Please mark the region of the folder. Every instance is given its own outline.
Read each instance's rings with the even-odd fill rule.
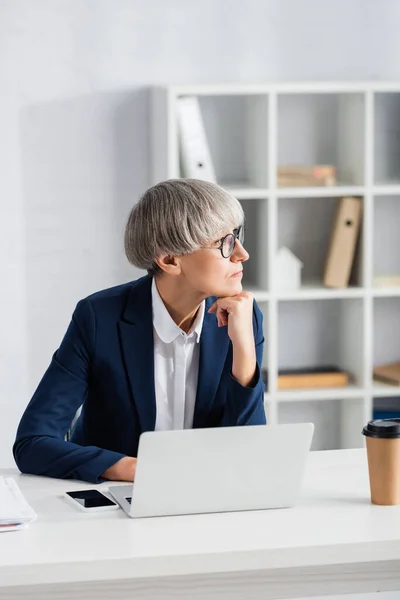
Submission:
[[[178,103],[178,117],[180,148],[181,163],[184,177],[191,178],[201,179],[216,183],[216,179],[210,151],[203,122],[198,98],[193,96],[189,96],[179,98]]]
[[[348,286],[357,244],[361,221],[362,206],[362,202],[361,198],[351,197],[343,197],[339,201],[334,222],[326,260],[323,281],[325,286],[333,288],[343,288]]]

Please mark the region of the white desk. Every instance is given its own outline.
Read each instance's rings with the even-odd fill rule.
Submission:
[[[92,487],[88,484],[17,475],[16,472],[2,471],[3,475],[15,475],[26,497],[38,514],[38,520],[25,530],[0,534],[0,599],[20,599],[56,600],[65,599],[178,599],[269,599],[383,590],[400,590],[400,507],[378,507],[370,504],[365,450],[310,453],[302,504],[292,509],[132,520],[121,511],[88,515],[69,506],[61,496],[64,490]]]

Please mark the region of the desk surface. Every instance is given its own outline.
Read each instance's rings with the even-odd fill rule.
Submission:
[[[0,534],[0,599],[7,589],[7,598],[17,597],[26,585],[25,598],[32,597],[51,598],[56,586],[68,587],[68,595],[58,597],[84,597],[85,584],[93,592],[98,581],[97,598],[106,598],[112,588],[115,598],[128,598],[132,590],[141,591],[136,597],[156,598],[154,582],[162,583],[164,598],[169,584],[181,586],[183,581],[191,582],[192,598],[202,598],[202,580],[214,581],[219,598],[240,598],[240,580],[246,573],[247,585],[258,585],[263,598],[283,597],[298,597],[316,594],[400,589],[400,507],[380,507],[370,505],[366,456],[364,449],[310,453],[301,503],[295,508],[276,510],[131,520],[121,511],[86,514],[67,504],[61,494],[67,490],[93,487],[84,483],[20,475],[15,471],[0,471],[2,475],[15,477],[26,498],[38,515],[38,520],[25,530]],[[226,597],[224,584],[234,585]],[[107,489],[111,484],[101,484],[97,489]],[[79,584],[79,592],[74,596],[74,584]],[[213,597],[209,587],[207,597]]]

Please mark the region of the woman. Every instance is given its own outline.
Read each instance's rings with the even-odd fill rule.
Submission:
[[[96,293],[78,303],[67,331],[21,420],[13,450],[16,463],[22,472],[61,478],[73,478],[93,482],[108,480],[134,481],[139,434],[152,430],[264,424],[263,385],[260,372],[263,348],[262,314],[250,294],[242,291],[242,268],[249,256],[243,246],[243,212],[239,202],[219,186],[204,181],[179,179],[162,182],[147,190],[131,211],[125,233],[126,256],[131,263],[148,271],[148,275],[138,280]],[[82,410],[68,441],[64,438],[80,406]]]

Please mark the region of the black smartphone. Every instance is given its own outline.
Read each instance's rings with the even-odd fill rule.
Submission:
[[[119,505],[99,491],[95,489],[89,489],[87,490],[82,490],[66,492],[66,497],[67,501],[84,511],[91,512],[105,510],[111,510],[118,509]]]

